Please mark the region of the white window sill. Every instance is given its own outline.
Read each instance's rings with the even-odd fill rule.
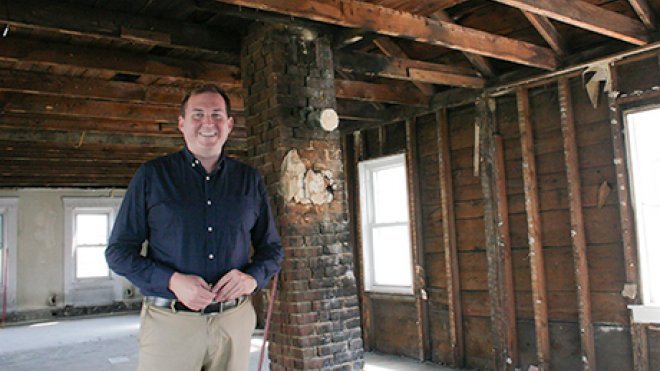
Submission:
[[[632,316],[633,322],[638,323],[660,323],[660,305],[628,305],[628,307],[632,312]]]

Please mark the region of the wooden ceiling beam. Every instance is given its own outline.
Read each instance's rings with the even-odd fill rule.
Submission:
[[[204,82],[216,83],[226,89],[241,89],[240,68],[236,66],[205,62],[193,61],[151,56],[144,54],[131,53],[115,49],[47,42],[43,42],[11,35],[2,40],[2,48],[0,48],[0,62],[22,62],[33,63],[45,66],[68,66],[141,76],[152,76],[168,82],[181,82],[189,85]]]
[[[648,29],[655,30],[656,28],[656,18],[653,10],[650,6],[647,0],[629,0],[630,4],[638,15],[641,20]]]
[[[475,71],[452,66],[399,58],[389,57],[374,54],[357,52],[349,53],[340,53],[335,53],[335,68],[347,72],[370,76],[374,76],[416,82],[427,86],[434,84],[478,88],[482,88],[486,85],[484,79],[476,75]],[[423,95],[427,95],[427,91],[422,91]],[[432,86],[428,93],[433,93]]]
[[[357,101],[342,99],[337,99],[337,112],[340,119],[340,125],[346,121],[382,122],[383,118],[382,114],[383,110],[375,110],[370,104]]]
[[[42,95],[11,93],[0,93],[1,110],[6,113],[31,113],[49,115],[55,115],[75,117],[111,119],[130,121],[150,121],[158,123],[168,123],[176,121],[179,111],[177,107],[151,105],[143,103],[138,104],[134,103],[88,100],[76,98],[46,96]]]
[[[346,27],[366,29],[383,35],[405,38],[428,44],[441,46],[505,60],[516,63],[552,70],[557,66],[556,58],[552,50],[529,43],[453,24],[387,8],[364,2],[349,0],[339,0],[328,2],[317,0],[295,1],[285,2],[274,0],[216,0],[225,3],[259,9]]]
[[[525,11],[522,12],[525,16],[544,39],[553,50],[560,56],[567,55],[567,48],[565,40],[548,18],[546,17]]]
[[[492,0],[500,3],[532,13],[550,18],[581,28],[637,45],[643,45],[648,43],[649,39],[644,25],[640,22],[620,14],[580,0]]]
[[[143,85],[138,83],[102,80],[14,70],[6,70],[0,69],[0,92],[10,92],[36,94],[46,94],[56,96],[109,100],[136,103],[146,103],[179,107],[182,97],[186,93],[186,89],[177,86],[167,85]],[[236,113],[242,112],[244,108],[244,101],[240,89],[233,89],[227,92],[230,97],[232,111]]]
[[[164,47],[182,51],[211,53],[225,62],[239,64],[240,41],[225,30],[220,28],[206,27],[188,23],[154,18],[98,8],[57,1],[37,0],[22,0],[20,1],[11,1],[5,6],[0,6],[0,22],[36,30],[42,30],[76,36],[84,35],[98,39],[114,41],[121,40],[133,41],[141,44]]]
[[[381,37],[373,40],[374,43],[386,56],[399,58],[404,59],[409,59],[409,57],[400,47],[397,43],[387,37]],[[413,81],[413,84],[424,94],[428,96],[433,95],[435,91],[432,85],[426,82],[417,81]],[[405,71],[405,75],[409,75],[409,71]]]
[[[463,52],[463,54],[474,67],[484,76],[488,78],[494,78],[496,74],[492,65],[488,60],[480,55],[472,53],[467,52]],[[446,12],[442,11],[438,11],[433,13],[430,17],[436,19],[446,22],[452,23],[456,23]]]
[[[395,83],[383,84],[369,83],[360,81],[340,80],[335,80],[336,97],[342,99],[358,100],[361,101],[386,103],[407,105],[421,107],[427,107],[430,98],[417,90],[406,84]]]

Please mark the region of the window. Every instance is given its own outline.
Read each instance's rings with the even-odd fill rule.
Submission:
[[[112,212],[112,208],[102,209],[93,209],[77,208],[75,210],[73,246],[75,267],[75,278],[78,279],[109,277],[110,272],[104,256],[110,228],[110,217]]]
[[[364,268],[365,290],[370,291],[413,294],[412,280],[412,265],[408,202],[407,180],[404,154],[360,162],[359,167],[361,211],[362,243],[364,262]]]
[[[66,238],[65,278],[65,303],[75,305],[99,305],[112,303],[116,298],[120,300],[122,293],[122,285],[120,280],[110,272],[105,257],[105,251],[108,239],[121,199],[117,198],[100,198],[64,198]]]
[[[626,131],[630,181],[635,219],[643,302],[643,306],[631,306],[635,322],[660,322],[660,272],[657,268],[660,264],[660,229],[656,226],[660,224],[660,175],[660,146],[656,143],[660,135],[660,106],[649,109],[639,110],[626,113]]]
[[[17,218],[18,198],[0,198],[0,199],[0,287],[2,291],[0,294],[0,306],[4,306],[7,312],[13,312],[16,308],[16,289],[17,235]]]

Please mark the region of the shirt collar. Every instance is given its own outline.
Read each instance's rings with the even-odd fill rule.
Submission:
[[[184,146],[181,152],[186,162],[187,163],[192,165],[193,167],[199,165],[201,166],[201,162],[197,159],[196,159],[194,155],[187,147],[188,146]],[[219,157],[218,161],[216,165],[216,170],[220,170],[224,165],[226,157],[224,151],[222,151]]]

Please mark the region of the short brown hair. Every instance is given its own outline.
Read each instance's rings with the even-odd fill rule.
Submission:
[[[181,117],[185,117],[185,112],[187,105],[188,101],[191,97],[199,94],[208,93],[216,93],[220,95],[224,100],[226,107],[227,115],[229,118],[231,109],[231,104],[230,99],[227,93],[221,88],[214,84],[208,84],[197,87],[185,94],[182,100],[180,107],[180,113]]]

